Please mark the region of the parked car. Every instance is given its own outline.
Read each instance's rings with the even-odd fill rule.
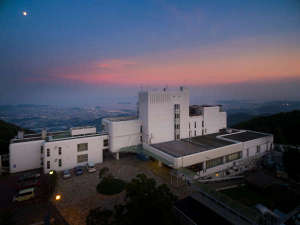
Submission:
[[[76,176],[82,175],[83,174],[83,170],[81,166],[76,166],[74,169]]]
[[[89,173],[97,172],[96,171],[95,164],[91,162],[90,161],[87,165],[87,169]]]
[[[63,178],[66,179],[71,178],[72,174],[71,176],[70,170],[64,170],[63,173]]]
[[[14,196],[13,201],[16,202],[16,201],[19,202],[31,199],[32,198],[35,196],[34,192],[34,188],[26,188],[28,189],[23,189],[19,191],[17,195]]]

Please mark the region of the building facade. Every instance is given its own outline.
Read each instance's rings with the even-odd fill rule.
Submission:
[[[60,171],[82,165],[86,165],[88,162],[99,163],[103,162],[103,150],[108,149],[108,135],[104,133],[97,133],[95,127],[77,127],[64,132],[47,133],[44,131],[40,134],[24,136],[20,135],[11,141],[9,148],[10,162],[10,172],[13,173],[39,168],[43,168],[44,172],[46,173],[52,170]]]
[[[103,133],[97,133],[95,127],[84,127],[72,128],[68,131],[51,133],[44,131],[40,134],[23,136],[22,133],[10,142],[10,171],[13,173],[42,167],[45,173],[51,170],[63,170],[72,168],[78,165],[84,165],[88,162],[99,163],[103,162],[103,150],[108,150],[119,160],[119,153],[138,146],[142,146],[144,152],[164,164],[175,169],[188,168],[196,172],[197,176],[204,176],[224,174],[240,164],[246,167],[250,165],[252,158],[259,158],[273,147],[273,135],[250,131],[244,131],[227,129],[227,116],[220,105],[189,105],[189,90],[181,86],[179,90],[141,91],[138,96],[138,111],[136,117],[118,117],[102,119]]]

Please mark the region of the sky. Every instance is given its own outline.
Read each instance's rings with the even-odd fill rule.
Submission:
[[[140,89],[158,89],[166,86],[170,88],[185,86],[190,88],[192,97],[198,99],[200,103],[209,103],[213,101],[230,99],[281,100],[300,100],[300,0],[253,0],[249,1],[225,0],[205,1],[195,0],[60,0],[0,0],[0,104],[22,104],[26,103],[60,105],[99,105],[113,101],[132,101]],[[23,15],[24,10],[28,15]]]

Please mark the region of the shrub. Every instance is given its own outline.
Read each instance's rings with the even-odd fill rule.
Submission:
[[[115,178],[112,176],[106,176],[108,177],[104,177],[101,182],[97,185],[97,189],[98,193],[104,194],[107,195],[111,195],[116,194],[121,192],[125,189],[126,183],[122,180]]]

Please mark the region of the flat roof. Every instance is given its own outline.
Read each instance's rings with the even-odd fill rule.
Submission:
[[[212,134],[201,136],[199,136],[188,139],[177,140],[160,143],[150,145],[157,149],[168,154],[173,156],[177,158],[180,157],[206,151],[225,146],[234,144],[233,142],[222,140],[217,138],[217,136],[221,134],[219,133],[214,133],[216,134]]]
[[[118,117],[104,118],[102,119],[106,119],[113,122],[125,121],[134,120],[138,119],[137,116],[128,116],[124,117]]]
[[[243,142],[254,140],[259,138],[268,137],[266,136],[271,136],[271,134],[267,134],[261,133],[250,131],[243,131],[245,132],[241,132],[228,135],[223,136],[223,138],[231,139],[231,140]]]
[[[182,212],[182,213],[190,219],[196,224],[203,224],[218,225],[222,224],[223,225],[232,225],[232,223],[227,220],[223,217],[193,198],[189,196],[185,198],[180,200],[175,203],[175,208]]]

